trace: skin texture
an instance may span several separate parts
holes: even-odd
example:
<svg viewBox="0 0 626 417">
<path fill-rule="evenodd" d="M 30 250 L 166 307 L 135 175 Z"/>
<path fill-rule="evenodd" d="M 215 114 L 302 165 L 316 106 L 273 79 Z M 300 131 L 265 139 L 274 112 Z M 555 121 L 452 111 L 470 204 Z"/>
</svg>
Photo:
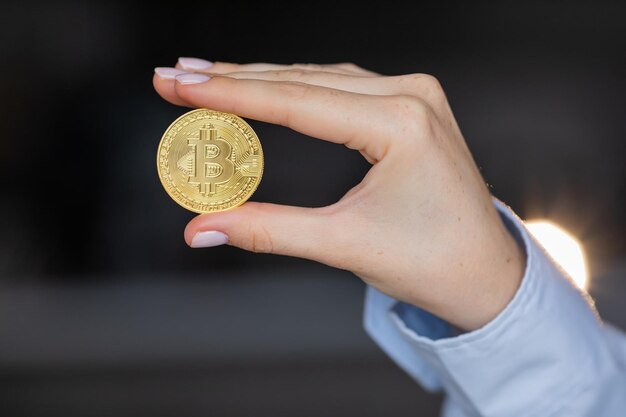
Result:
<svg viewBox="0 0 626 417">
<path fill-rule="evenodd" d="M 156 91 L 166 100 L 176 105 L 209 108 L 287 127 L 313 137 L 343 145 L 360 153 L 373 165 L 362 181 L 337 202 L 325 207 L 307 208 L 250 202 L 230 211 L 197 216 L 186 226 L 185 239 L 189 245 L 198 232 L 218 231 L 228 235 L 228 244 L 247 250 L 307 258 L 350 271 L 390 296 L 423 308 L 464 330 L 478 329 L 497 316 L 513 297 L 523 276 L 525 261 L 523 253 L 503 225 L 492 203 L 491 197 L 459 129 L 440 84 L 434 77 L 424 74 L 383 76 L 349 63 L 326 65 L 307 64 L 281 65 L 264 63 L 244 64 L 218 62 L 201 72 L 213 77 L 206 82 L 184 85 L 174 79 L 165 79 L 155 74 L 153 81 Z"/>
</svg>

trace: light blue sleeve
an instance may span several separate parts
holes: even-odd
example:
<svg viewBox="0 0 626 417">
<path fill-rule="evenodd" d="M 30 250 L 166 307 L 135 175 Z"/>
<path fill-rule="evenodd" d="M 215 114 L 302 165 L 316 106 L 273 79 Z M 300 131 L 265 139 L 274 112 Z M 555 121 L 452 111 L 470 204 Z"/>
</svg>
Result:
<svg viewBox="0 0 626 417">
<path fill-rule="evenodd" d="M 519 218 L 504 204 L 494 198 L 494 203 L 507 227 L 526 251 L 527 263 L 521 284 L 513 299 L 497 317 L 478 330 L 455 335 L 447 323 L 417 307 L 394 300 L 372 287 L 367 288 L 364 316 L 364 326 L 371 337 L 393 360 L 428 391 L 442 389 L 447 393 L 443 411 L 445 417 L 480 416 L 566 416 L 570 417 L 585 416 L 626 417 L 626 335 L 619 330 L 603 323 L 599 317 L 589 296 L 578 288 L 530 235 Z"/>
</svg>

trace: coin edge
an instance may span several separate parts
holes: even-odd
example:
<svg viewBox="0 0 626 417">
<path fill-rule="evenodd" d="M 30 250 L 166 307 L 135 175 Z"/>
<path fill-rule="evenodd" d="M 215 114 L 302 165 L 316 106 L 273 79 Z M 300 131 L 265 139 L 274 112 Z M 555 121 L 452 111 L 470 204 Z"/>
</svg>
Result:
<svg viewBox="0 0 626 417">
<path fill-rule="evenodd" d="M 175 203 L 189 211 L 199 214 L 203 214 L 216 213 L 228 211 L 240 206 L 249 200 L 251 196 L 255 193 L 262 179 L 264 171 L 264 154 L 260 139 L 254 130 L 247 121 L 234 113 L 222 112 L 217 110 L 206 108 L 197 108 L 181 115 L 172 122 L 165 130 L 157 147 L 156 157 L 157 173 L 160 182 L 165 192 Z M 163 180 L 163 175 L 160 162 L 160 153 L 163 142 L 168 132 L 177 122 L 191 114 L 202 111 L 206 111 L 226 114 L 240 120 L 252 133 L 258 142 L 259 148 L 259 153 L 261 164 L 259 175 L 256 183 L 249 193 L 247 197 L 236 204 L 225 209 L 210 211 L 201 211 L 187 205 L 172 196 Z"/>
</svg>

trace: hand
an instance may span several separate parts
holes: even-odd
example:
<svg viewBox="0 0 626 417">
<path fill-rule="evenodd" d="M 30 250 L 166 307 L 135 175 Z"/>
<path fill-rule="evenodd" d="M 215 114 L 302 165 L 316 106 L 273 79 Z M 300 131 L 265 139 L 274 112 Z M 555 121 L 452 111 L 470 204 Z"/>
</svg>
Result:
<svg viewBox="0 0 626 417">
<path fill-rule="evenodd" d="M 229 211 L 198 216 L 189 223 L 185 231 L 186 242 L 194 247 L 207 236 L 227 236 L 228 244 L 252 251 L 303 257 L 351 271 L 368 283 L 394 298 L 419 306 L 465 330 L 479 328 L 494 318 L 512 298 L 522 277 L 525 261 L 523 253 L 501 222 L 490 195 L 460 132 L 441 86 L 434 77 L 423 74 L 382 76 L 351 64 L 317 65 L 236 64 L 183 59 L 175 69 L 158 69 L 153 80 L 155 88 L 163 98 L 177 105 L 209 108 L 288 127 L 310 136 L 344 145 L 361 153 L 373 165 L 362 181 L 337 202 L 327 207 L 307 208 L 251 202 Z"/>
</svg>

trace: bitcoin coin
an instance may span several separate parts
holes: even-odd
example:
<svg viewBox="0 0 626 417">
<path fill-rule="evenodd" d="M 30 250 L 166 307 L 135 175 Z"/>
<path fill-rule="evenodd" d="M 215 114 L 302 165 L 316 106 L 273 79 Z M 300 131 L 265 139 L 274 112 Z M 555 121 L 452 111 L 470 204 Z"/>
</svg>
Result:
<svg viewBox="0 0 626 417">
<path fill-rule="evenodd" d="M 217 212 L 234 208 L 245 202 L 256 190 L 260 182 L 263 171 L 263 154 L 260 142 L 255 132 L 244 120 L 233 114 L 206 109 L 196 109 L 181 116 L 170 125 L 162 136 L 157 153 L 157 167 L 159 177 L 164 188 L 171 198 L 186 209 L 199 213 Z"/>
</svg>

